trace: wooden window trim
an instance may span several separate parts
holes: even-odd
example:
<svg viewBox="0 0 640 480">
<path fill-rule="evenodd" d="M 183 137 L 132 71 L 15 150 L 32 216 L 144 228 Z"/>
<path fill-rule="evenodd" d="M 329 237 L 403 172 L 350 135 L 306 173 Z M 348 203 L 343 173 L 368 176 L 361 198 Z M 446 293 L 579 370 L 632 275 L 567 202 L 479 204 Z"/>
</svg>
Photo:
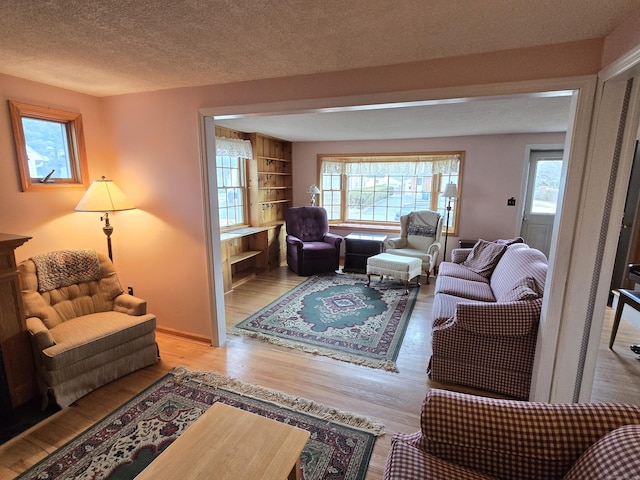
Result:
<svg viewBox="0 0 640 480">
<path fill-rule="evenodd" d="M 87 189 L 89 185 L 88 163 L 86 154 L 81 114 L 49 107 L 34 105 L 13 101 L 9 101 L 9 106 L 22 190 L 24 192 L 56 190 L 62 188 Z M 24 131 L 22 121 L 24 117 L 50 121 L 67 124 L 67 140 L 69 155 L 69 167 L 71 174 L 71 179 L 58 179 L 51 183 L 44 183 L 39 179 L 32 178 L 30 174 Z"/>
</svg>

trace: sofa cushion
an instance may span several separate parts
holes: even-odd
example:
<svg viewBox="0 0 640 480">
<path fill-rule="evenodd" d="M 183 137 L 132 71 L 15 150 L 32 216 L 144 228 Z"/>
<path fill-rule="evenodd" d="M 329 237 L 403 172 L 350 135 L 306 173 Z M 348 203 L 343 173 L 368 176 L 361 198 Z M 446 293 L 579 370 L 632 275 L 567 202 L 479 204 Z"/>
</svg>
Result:
<svg viewBox="0 0 640 480">
<path fill-rule="evenodd" d="M 545 285 L 547 270 L 547 260 L 544 254 L 538 250 L 534 249 L 523 243 L 517 243 L 508 246 L 502 257 L 496 267 L 490 279 L 491 287 L 496 298 L 501 298 L 513 289 L 514 286 L 521 280 L 523 276 L 528 276 L 535 279 L 535 284 L 539 297 L 543 296 Z"/>
<path fill-rule="evenodd" d="M 435 294 L 449 294 L 471 300 L 475 300 L 487 302 L 492 302 L 496 301 L 489 283 L 477 282 L 458 278 L 442 276 L 438 276 L 436 283 Z"/>
<path fill-rule="evenodd" d="M 458 263 L 448 262 L 441 262 L 438 269 L 438 276 L 446 276 L 458 278 L 480 282 L 488 283 L 488 279 L 481 275 Z"/>
<path fill-rule="evenodd" d="M 512 290 L 505 292 L 506 293 L 496 300 L 502 302 L 511 302 L 535 299 L 539 297 L 535 281 L 532 277 L 524 277 L 514 285 Z"/>
<path fill-rule="evenodd" d="M 59 369 L 76 362 L 80 361 L 155 330 L 156 320 L 154 315 L 131 316 L 126 314 L 111 311 L 92 314 L 72 319 L 62 323 L 49 330 L 56 344 L 44 350 L 42 358 L 45 368 L 52 370 Z"/>
<path fill-rule="evenodd" d="M 599 479 L 603 480 L 616 479 L 630 479 L 637 478 L 640 474 L 640 425 L 625 425 L 614 430 L 604 436 L 583 453 L 564 478 L 566 480 Z"/>
<path fill-rule="evenodd" d="M 478 240 L 466 260 L 462 262 L 462 265 L 483 276 L 489 278 L 493 272 L 500 259 L 508 246 L 482 240 Z"/>
</svg>

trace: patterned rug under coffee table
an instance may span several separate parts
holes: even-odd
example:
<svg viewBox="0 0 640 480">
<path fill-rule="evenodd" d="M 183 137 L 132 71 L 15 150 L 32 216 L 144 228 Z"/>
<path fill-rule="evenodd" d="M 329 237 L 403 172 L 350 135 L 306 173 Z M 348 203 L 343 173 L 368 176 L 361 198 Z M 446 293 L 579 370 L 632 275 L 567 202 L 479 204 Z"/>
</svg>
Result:
<svg viewBox="0 0 640 480">
<path fill-rule="evenodd" d="M 410 289 L 409 295 L 403 295 L 405 283 L 387 279 L 382 282 L 373 279 L 370 287 L 366 287 L 367 278 L 363 275 L 329 274 L 312 276 L 272 303 L 229 330 L 231 334 L 249 336 L 280 345 L 330 357 L 349 362 L 397 372 L 396 361 L 419 289 L 417 286 Z"/>
<path fill-rule="evenodd" d="M 244 382 L 213 372 L 193 372 L 181 367 L 164 377 L 115 411 L 18 477 L 20 479 L 65 479 L 88 478 L 117 480 L 132 479 L 193 423 L 215 402 L 220 402 L 310 431 L 311 436 L 302 453 L 303 480 L 316 480 L 330 478 L 353 480 L 364 480 L 376 436 L 383 433 L 383 426 L 362 416 L 340 411 L 315 402 Z"/>
</svg>

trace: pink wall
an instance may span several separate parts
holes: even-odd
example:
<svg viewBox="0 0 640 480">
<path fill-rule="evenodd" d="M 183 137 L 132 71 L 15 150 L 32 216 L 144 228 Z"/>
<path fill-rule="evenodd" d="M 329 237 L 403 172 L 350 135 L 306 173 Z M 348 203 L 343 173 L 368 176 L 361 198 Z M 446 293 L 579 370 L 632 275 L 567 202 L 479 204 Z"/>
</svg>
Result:
<svg viewBox="0 0 640 480">
<path fill-rule="evenodd" d="M 317 182 L 317 154 L 341 153 L 459 151 L 465 151 L 461 186 L 460 213 L 460 229 L 458 237 L 449 236 L 448 252 L 459 238 L 473 239 L 482 238 L 489 240 L 500 238 L 510 238 L 517 235 L 519 213 L 524 194 L 521 190 L 526 160 L 526 145 L 552 145 L 563 144 L 565 135 L 560 133 L 542 134 L 492 135 L 401 140 L 347 142 L 303 142 L 294 144 L 293 149 L 295 186 L 294 191 L 294 203 L 300 205 L 308 203 L 307 186 Z M 517 199 L 517 207 L 507 207 L 506 199 L 513 196 Z M 349 230 L 331 229 L 344 235 Z"/>
<path fill-rule="evenodd" d="M 98 214 L 74 212 L 74 208 L 84 193 L 84 190 L 58 190 L 50 192 L 21 192 L 20 182 L 7 100 L 12 100 L 58 108 L 82 113 L 86 149 L 91 180 L 104 175 L 119 181 L 113 167 L 115 156 L 104 136 L 104 122 L 98 98 L 8 76 L 0 75 L 0 102 L 2 110 L 0 117 L 0 232 L 33 236 L 31 240 L 17 250 L 16 254 L 19 260 L 51 249 L 84 247 L 88 244 L 102 246 L 106 243 Z"/>
<path fill-rule="evenodd" d="M 114 260 L 123 284 L 134 286 L 136 294 L 147 299 L 161 326 L 210 337 L 200 162 L 198 109 L 229 105 L 243 105 L 364 94 L 381 94 L 458 85 L 475 85 L 594 74 L 598 70 L 602 53 L 603 39 L 574 43 L 343 72 L 126 95 L 99 99 L 7 76 L 0 76 L 0 98 L 4 103 L 5 114 L 0 117 L 0 232 L 32 235 L 34 239 L 18 250 L 19 259 L 47 250 L 73 247 L 106 248 L 98 215 L 73 212 L 74 207 L 82 195 L 81 191 L 50 193 L 20 193 L 6 100 L 13 99 L 78 111 L 83 114 L 90 174 L 93 179 L 105 175 L 114 179 L 137 206 L 138 210 L 114 214 Z M 478 153 L 468 156 L 465 171 L 465 195 L 480 194 L 488 197 L 489 209 L 505 210 L 506 197 L 518 192 L 490 192 L 471 175 L 480 172 L 479 159 L 489 160 L 497 153 L 495 145 L 489 142 L 476 150 L 460 145 L 456 147 Z M 513 231 L 513 217 L 498 225 L 494 218 L 480 229 L 470 228 L 469 218 L 487 214 L 468 201 L 464 206 L 464 235 Z M 294 177 L 296 184 L 308 185 L 308 178 L 296 167 Z M 523 162 L 521 147 L 513 145 L 515 161 Z M 424 143 L 443 144 L 451 140 L 435 139 Z"/>
</svg>

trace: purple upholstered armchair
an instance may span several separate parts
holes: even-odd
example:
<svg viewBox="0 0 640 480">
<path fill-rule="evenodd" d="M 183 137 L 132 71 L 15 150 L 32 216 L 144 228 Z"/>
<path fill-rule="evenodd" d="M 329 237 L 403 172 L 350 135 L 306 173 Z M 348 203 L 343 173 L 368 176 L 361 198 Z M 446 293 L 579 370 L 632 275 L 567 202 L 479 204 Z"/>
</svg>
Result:
<svg viewBox="0 0 640 480">
<path fill-rule="evenodd" d="M 301 276 L 307 276 L 319 273 L 339 270 L 340 247 L 343 237 L 329 233 L 329 228 L 326 210 L 322 207 L 308 206 L 288 208 L 285 212 L 287 253 L 287 263 L 291 270 Z"/>
</svg>

